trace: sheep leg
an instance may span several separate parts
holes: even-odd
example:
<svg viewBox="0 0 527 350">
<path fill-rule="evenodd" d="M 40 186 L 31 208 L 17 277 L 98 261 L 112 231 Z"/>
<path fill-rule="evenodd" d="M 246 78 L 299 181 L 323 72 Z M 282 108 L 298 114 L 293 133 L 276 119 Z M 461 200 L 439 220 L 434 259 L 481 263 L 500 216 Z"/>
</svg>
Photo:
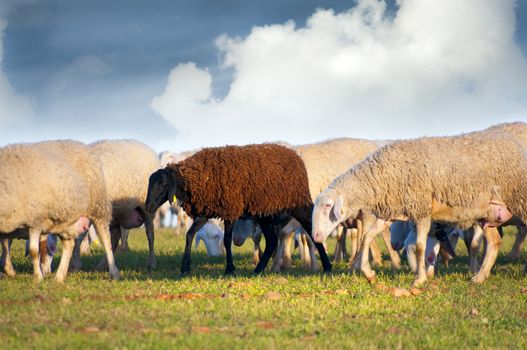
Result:
<svg viewBox="0 0 527 350">
<path fill-rule="evenodd" d="M 259 219 L 258 222 L 259 223 L 265 238 L 266 244 L 263 255 L 255 269 L 253 274 L 258 274 L 263 272 L 271 256 L 276 249 L 277 243 L 277 233 L 273 224 L 270 219 Z"/>
<path fill-rule="evenodd" d="M 372 240 L 371 244 L 370 245 L 370 249 L 371 259 L 374 266 L 381 266 L 382 264 L 382 257 L 378 246 L 375 240 Z"/>
<path fill-rule="evenodd" d="M 2 247 L 2 253 L 0 261 L 3 267 L 4 273 L 9 277 L 14 277 L 16 274 L 12 264 L 10 251 L 11 241 L 13 240 L 6 239 L 2 239 L 0 240 Z"/>
<path fill-rule="evenodd" d="M 300 242 L 302 246 L 303 252 L 302 261 L 304 268 L 308 268 L 312 265 L 312 260 L 315 259 L 316 261 L 316 255 L 314 256 L 310 254 L 314 252 L 314 248 L 312 252 L 311 247 L 308 242 L 310 242 L 308 237 L 306 233 L 301 233 L 300 236 Z"/>
<path fill-rule="evenodd" d="M 349 230 L 350 232 L 351 249 L 348 262 L 348 269 L 351 270 L 354 265 L 355 260 L 357 256 L 358 244 L 358 230 L 357 228 L 353 228 Z"/>
<path fill-rule="evenodd" d="M 472 279 L 472 282 L 479 284 L 483 283 L 490 275 L 491 268 L 493 267 L 497 257 L 499 249 L 502 243 L 502 241 L 497 229 L 493 227 L 488 227 L 483 230 L 484 234 L 487 244 L 487 250 L 483 260 L 483 262 L 479 271 Z"/>
<path fill-rule="evenodd" d="M 32 261 L 34 273 L 34 277 L 37 282 L 39 282 L 44 278 L 43 274 L 41 270 L 39 256 L 39 246 L 41 231 L 37 229 L 31 228 L 29 231 L 29 253 Z"/>
<path fill-rule="evenodd" d="M 81 247 L 82 243 L 87 235 L 88 235 L 88 230 L 80 234 L 74 241 L 74 247 L 72 255 L 72 259 L 70 261 L 70 265 L 69 267 L 70 271 L 79 271 L 82 265 L 81 258 Z"/>
<path fill-rule="evenodd" d="M 342 255 L 342 260 L 347 260 L 348 256 L 348 253 L 346 244 L 347 238 L 349 231 L 349 229 L 345 227 L 342 227 L 342 234 L 340 240 L 340 247 Z"/>
<path fill-rule="evenodd" d="M 369 254 L 370 246 L 376 234 L 375 230 L 368 230 L 365 235 L 361 243 L 360 251 L 355 262 L 355 271 L 361 271 L 364 275 L 368 281 L 373 282 L 375 276 L 375 272 L 371 268 L 369 261 Z"/>
<path fill-rule="evenodd" d="M 147 263 L 147 269 L 155 269 L 157 265 L 154 249 L 154 224 L 153 220 L 155 216 L 141 209 L 140 212 L 144 219 L 145 229 L 146 234 L 148 242 L 149 251 L 149 255 Z"/>
<path fill-rule="evenodd" d="M 281 269 L 286 269 L 291 267 L 292 265 L 292 253 L 291 246 L 292 240 L 294 237 L 295 232 L 290 232 L 289 234 L 284 237 L 284 247 L 282 259 Z"/>
<path fill-rule="evenodd" d="M 416 248 L 416 277 L 412 285 L 413 287 L 417 288 L 421 286 L 427 279 L 425 260 L 425 254 L 427 238 L 430 229 L 431 223 L 431 217 L 426 217 L 416 222 L 417 233 Z"/>
<path fill-rule="evenodd" d="M 343 254 L 342 250 L 341 239 L 344 234 L 344 229 L 342 225 L 340 225 L 335 229 L 337 230 L 336 241 L 335 249 L 333 258 L 333 262 L 339 262 L 343 260 Z"/>
<path fill-rule="evenodd" d="M 307 208 L 301 208 L 292 213 L 293 217 L 301 224 L 305 231 L 309 236 L 312 241 L 314 242 L 312 235 L 312 223 L 311 218 L 312 210 L 312 206 Z M 323 267 L 324 272 L 331 272 L 332 268 L 332 265 L 323 244 L 319 243 L 315 243 L 315 247 L 316 247 L 320 257 Z"/>
<path fill-rule="evenodd" d="M 225 275 L 233 275 L 235 270 L 235 267 L 233 262 L 232 251 L 232 239 L 233 223 L 230 221 L 225 221 L 224 224 L 224 237 L 223 239 L 224 245 L 226 252 L 226 266 Z"/>
<path fill-rule="evenodd" d="M 56 282 L 63 283 L 65 278 L 67 274 L 70 261 L 73 251 L 75 243 L 74 239 L 65 239 L 61 237 L 61 241 L 63 250 L 59 265 L 56 275 Z"/>
<path fill-rule="evenodd" d="M 121 252 L 126 251 L 130 251 L 129 245 L 128 244 L 129 230 L 121 227 L 121 243 L 119 247 L 119 249 Z"/>
<path fill-rule="evenodd" d="M 122 234 L 121 228 L 119 224 L 113 224 L 115 225 L 110 225 L 109 231 L 110 230 L 112 252 L 115 254 L 116 251 Z"/>
<path fill-rule="evenodd" d="M 118 249 L 119 241 L 121 240 L 122 230 L 120 225 L 118 224 L 114 224 L 116 225 L 110 225 L 109 230 L 110 230 L 111 244 L 112 251 L 114 255 L 118 252 L 117 247 Z M 102 258 L 98 265 L 97 265 L 96 269 L 100 271 L 103 271 L 108 269 L 108 263 L 107 259 Z"/>
<path fill-rule="evenodd" d="M 260 260 L 261 256 L 262 256 L 262 252 L 260 248 L 260 244 L 262 236 L 262 234 L 259 234 L 253 237 L 254 244 L 253 253 L 253 264 L 256 265 L 257 265 Z"/>
<path fill-rule="evenodd" d="M 310 261 L 310 267 L 312 271 L 318 271 L 319 268 L 318 265 L 316 257 L 315 248 L 314 242 L 311 240 L 307 234 L 302 234 L 303 238 L 307 246 L 305 247 L 307 248 L 306 253 L 309 252 L 309 254 L 306 254 L 306 261 L 309 257 Z"/>
<path fill-rule="evenodd" d="M 207 217 L 197 217 L 193 222 L 193 223 L 189 229 L 186 234 L 186 238 L 185 249 L 182 261 L 181 270 L 182 275 L 187 275 L 190 273 L 191 259 L 191 251 L 192 245 L 195 235 L 207 222 Z"/>
<path fill-rule="evenodd" d="M 284 254 L 285 246 L 287 243 L 287 235 L 281 232 L 278 241 L 275 254 L 273 259 L 273 263 L 271 269 L 272 272 L 280 272 L 281 270 L 282 263 Z M 268 241 L 268 240 L 266 235 L 266 246 Z"/>
<path fill-rule="evenodd" d="M 95 219 L 97 220 L 93 220 L 93 224 L 98 234 L 106 254 L 106 258 L 109 270 L 109 274 L 112 279 L 119 280 L 120 276 L 119 271 L 116 265 L 112 248 L 110 238 L 109 226 L 106 220 Z"/>
<path fill-rule="evenodd" d="M 483 231 L 479 225 L 475 225 L 473 229 L 474 232 L 472 240 L 470 244 L 470 248 L 469 252 L 470 258 L 470 268 L 473 273 L 477 273 L 480 269 L 478 259 L 478 255 L 483 238 Z"/>
<path fill-rule="evenodd" d="M 506 256 L 506 260 L 511 262 L 519 259 L 522 246 L 525 240 L 527 233 L 527 227 L 522 225 L 520 226 L 516 226 L 518 231 L 512 248 L 508 255 Z"/>
<path fill-rule="evenodd" d="M 400 257 L 397 251 L 396 251 L 391 247 L 390 238 L 390 233 L 389 229 L 387 229 L 382 232 L 382 237 L 385 244 L 391 260 L 391 264 L 394 269 L 400 269 L 400 266 L 401 262 Z"/>
</svg>

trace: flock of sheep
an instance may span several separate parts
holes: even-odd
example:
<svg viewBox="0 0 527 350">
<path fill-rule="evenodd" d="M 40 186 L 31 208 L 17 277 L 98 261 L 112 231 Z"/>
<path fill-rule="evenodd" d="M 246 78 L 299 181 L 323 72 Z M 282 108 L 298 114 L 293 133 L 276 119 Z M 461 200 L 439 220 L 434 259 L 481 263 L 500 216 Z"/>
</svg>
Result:
<svg viewBox="0 0 527 350">
<path fill-rule="evenodd" d="M 382 142 L 344 138 L 300 146 L 278 143 L 210 148 L 179 154 L 164 152 L 159 156 L 145 144 L 130 140 L 98 142 L 88 145 L 73 141 L 54 141 L 11 145 L 0 148 L 0 240 L 2 244 L 1 264 L 7 277 L 16 275 L 10 259 L 10 240 L 16 238 L 27 239 L 35 277 L 38 281 L 51 271 L 50 254 L 55 248 L 51 233 L 60 238 L 63 250 L 56 275 L 58 281 L 63 282 L 70 267 L 79 268 L 82 242 L 87 240 L 87 232 L 96 230 L 107 257 L 98 267 L 108 269 L 112 279 L 120 278 L 113 256 L 121 240 L 125 245 L 129 229 L 145 225 L 149 249 L 148 268 L 155 268 L 154 235 L 156 213 L 166 213 L 170 205 L 178 215 L 178 225 L 186 229 L 188 215 L 192 223 L 187 231 L 181 271 L 184 275 L 190 271 L 192 246 L 195 236 L 204 242 L 210 255 L 225 253 L 227 275 L 236 271 L 232 255 L 232 243 L 239 246 L 250 236 L 254 243 L 253 260 L 256 264 L 255 273 L 262 273 L 273 255 L 273 272 L 291 265 L 291 239 L 296 240 L 304 266 L 318 269 L 315 253 L 317 249 L 325 273 L 333 269 L 324 244 L 329 235 L 337 234 L 335 260 L 348 258 L 350 271 L 361 271 L 370 282 L 376 277 L 369 260 L 378 263 L 381 256 L 373 238 L 381 233 L 394 267 L 400 267 L 400 250 L 404 249 L 415 276 L 413 287 L 418 287 L 433 275 L 438 258 L 447 263 L 453 256 L 458 237 L 464 240 L 470 255 L 470 266 L 475 275 L 472 282 L 481 283 L 488 278 L 501 244 L 502 226 L 513 225 L 517 227 L 517 238 L 509 257 L 518 258 L 527 230 L 527 123 L 517 122 L 497 125 L 485 130 L 449 137 L 427 137 L 410 140 Z M 483 242 L 485 246 L 481 267 L 478 261 L 478 253 Z M 259 245 L 263 234 L 266 244 L 262 254 Z M 352 241 L 349 251 L 346 240 Z"/>
</svg>

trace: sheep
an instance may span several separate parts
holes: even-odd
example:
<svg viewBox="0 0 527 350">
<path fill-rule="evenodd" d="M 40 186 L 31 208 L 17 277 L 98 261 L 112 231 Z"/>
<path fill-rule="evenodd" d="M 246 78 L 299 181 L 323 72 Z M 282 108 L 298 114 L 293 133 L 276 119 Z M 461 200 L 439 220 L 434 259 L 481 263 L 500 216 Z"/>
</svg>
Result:
<svg viewBox="0 0 527 350">
<path fill-rule="evenodd" d="M 235 246 L 242 246 L 247 238 L 251 235 L 254 245 L 252 259 L 254 265 L 257 265 L 260 260 L 262 253 L 260 246 L 261 239 L 263 234 L 260 227 L 255 220 L 249 219 L 240 219 L 235 222 L 233 226 L 232 241 Z"/>
<path fill-rule="evenodd" d="M 182 262 L 181 272 L 186 275 L 190 270 L 190 248 L 195 234 L 206 222 L 208 218 L 220 218 L 224 220 L 225 230 L 224 243 L 226 250 L 226 274 L 232 274 L 235 269 L 232 259 L 231 247 L 233 223 L 240 218 L 253 218 L 258 222 L 266 239 L 266 248 L 254 272 L 261 274 L 276 247 L 279 228 L 293 217 L 302 223 L 307 232 L 311 232 L 311 217 L 312 203 L 309 192 L 307 173 L 303 161 L 293 150 L 274 144 L 260 144 L 243 146 L 229 146 L 203 149 L 192 156 L 176 164 L 171 164 L 151 175 L 146 203 L 146 210 L 151 213 L 166 201 L 179 201 L 185 212 L 195 220 L 187 233 L 185 251 Z M 316 245 L 325 271 L 331 271 L 331 264 L 321 243 Z"/>
<path fill-rule="evenodd" d="M 217 256 L 225 254 L 225 249 L 223 243 L 224 234 L 221 221 L 216 219 L 210 219 L 196 234 L 195 250 L 197 249 L 200 241 L 203 240 L 205 247 L 206 247 L 207 255 L 212 256 Z"/>
<path fill-rule="evenodd" d="M 74 243 L 73 239 L 88 228 L 89 220 L 96 227 L 106 253 L 110 276 L 115 279 L 119 279 L 119 272 L 115 264 L 109 236 L 110 207 L 107 196 L 102 169 L 98 158 L 92 154 L 87 146 L 78 142 L 65 140 L 11 145 L 0 148 L 0 200 L 0 234 L 4 251 L 8 248 L 5 239 L 18 238 L 30 239 L 29 250 L 33 265 L 34 277 L 38 282 L 44 278 L 39 261 L 39 237 L 49 232 L 58 234 L 62 242 L 63 252 L 56 276 L 56 281 L 63 282 L 66 277 Z M 3 266 L 7 275 L 15 275 L 10 261 Z"/>
<path fill-rule="evenodd" d="M 149 255 L 147 263 L 147 267 L 152 269 L 156 267 L 156 261 L 154 251 L 154 229 L 153 224 L 154 216 L 145 211 L 144 204 L 147 193 L 148 179 L 151 173 L 159 169 L 160 165 L 157 155 L 151 148 L 140 142 L 132 140 L 102 140 L 89 145 L 90 152 L 99 158 L 103 169 L 107 195 L 112 207 L 112 219 L 110 227 L 112 242 L 112 249 L 114 253 L 125 230 L 145 225 L 149 249 Z M 123 243 L 126 242 L 127 232 L 125 232 L 125 239 Z M 105 267 L 102 263 L 99 268 Z"/>
<path fill-rule="evenodd" d="M 441 224 L 433 223 L 430 229 L 430 233 L 427 237 L 425 252 L 425 262 L 427 277 L 433 277 L 438 255 L 440 251 L 442 238 L 439 238 L 440 235 L 447 239 L 451 247 L 456 247 L 459 237 L 463 237 L 463 231 L 456 227 L 447 227 Z M 390 232 L 395 232 L 395 236 L 401 235 L 403 242 L 402 246 L 406 252 L 406 255 L 409 265 L 415 274 L 417 268 L 416 259 L 416 246 L 417 232 L 415 223 L 408 221 L 395 221 L 390 228 Z M 395 223 L 404 223 L 399 225 L 407 228 L 402 234 L 398 231 L 397 225 L 393 231 L 392 229 Z M 398 245 L 398 242 L 394 238 L 393 243 Z M 449 260 L 444 260 L 445 264 L 447 264 Z"/>
<path fill-rule="evenodd" d="M 424 261 L 424 250 L 431 220 L 448 223 L 484 222 L 486 236 L 495 250 L 494 231 L 491 227 L 503 223 L 509 216 L 509 210 L 523 220 L 527 219 L 527 162 L 524 148 L 514 140 L 504 137 L 494 138 L 476 134 L 451 137 L 433 137 L 394 142 L 380 149 L 335 179 L 329 187 L 316 198 L 313 213 L 313 236 L 316 242 L 322 242 L 337 225 L 349 218 L 363 217 L 366 233 L 361 246 L 361 257 L 355 266 L 361 270 L 369 281 L 373 281 L 375 274 L 369 265 L 367 250 L 375 234 L 385 229 L 388 221 L 400 218 L 413 220 L 417 227 L 417 241 L 416 245 L 417 271 L 413 286 L 418 287 L 427 280 Z M 482 268 L 472 280 L 477 283 L 484 281 L 489 271 Z"/>
</svg>

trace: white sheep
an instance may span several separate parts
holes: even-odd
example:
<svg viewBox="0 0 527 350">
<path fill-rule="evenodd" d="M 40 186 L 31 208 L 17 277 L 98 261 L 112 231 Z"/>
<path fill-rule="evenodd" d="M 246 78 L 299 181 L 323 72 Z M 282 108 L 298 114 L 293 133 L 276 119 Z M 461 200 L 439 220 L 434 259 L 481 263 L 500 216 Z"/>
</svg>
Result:
<svg viewBox="0 0 527 350">
<path fill-rule="evenodd" d="M 499 242 L 492 237 L 499 236 L 492 226 L 499 225 L 515 214 L 525 222 L 527 210 L 523 203 L 527 203 L 527 161 L 523 147 L 511 138 L 480 136 L 476 135 L 466 136 L 425 138 L 394 142 L 381 148 L 340 176 L 323 192 L 317 197 L 313 213 L 313 236 L 316 242 L 322 242 L 337 225 L 348 219 L 363 215 L 366 234 L 361 245 L 361 257 L 355 267 L 361 270 L 370 282 L 375 275 L 368 262 L 368 248 L 375 235 L 386 228 L 387 221 L 401 218 L 415 220 L 417 228 L 417 241 L 416 245 L 417 269 L 414 286 L 418 287 L 427 279 L 424 256 L 427 236 L 432 220 L 448 223 L 472 223 L 482 220 L 486 222 L 485 233 L 490 248 L 494 251 L 499 247 Z M 492 263 L 485 265 L 472 280 L 478 284 L 488 278 L 495 254 L 485 255 Z"/>
<path fill-rule="evenodd" d="M 223 241 L 224 237 L 224 233 L 221 227 L 221 220 L 215 219 L 210 219 L 196 234 L 195 250 L 197 249 L 200 242 L 202 240 L 206 248 L 207 254 L 209 256 L 216 256 L 225 255 L 225 249 Z"/>
<path fill-rule="evenodd" d="M 115 264 L 108 230 L 111 213 L 106 191 L 103 172 L 98 158 L 92 155 L 88 148 L 81 143 L 72 141 L 50 141 L 38 143 L 9 145 L 0 149 L 0 179 L 0 235 L 3 239 L 2 246 L 4 250 L 5 272 L 9 275 L 14 275 L 8 250 L 6 239 L 15 238 L 29 238 L 29 250 L 36 280 L 42 280 L 44 276 L 39 261 L 39 243 L 41 234 L 57 233 L 62 241 L 63 252 L 56 276 L 57 281 L 62 282 L 66 277 L 74 243 L 74 238 L 87 229 L 90 220 L 96 227 L 106 252 L 110 275 L 114 279 L 119 279 L 119 272 Z"/>
</svg>

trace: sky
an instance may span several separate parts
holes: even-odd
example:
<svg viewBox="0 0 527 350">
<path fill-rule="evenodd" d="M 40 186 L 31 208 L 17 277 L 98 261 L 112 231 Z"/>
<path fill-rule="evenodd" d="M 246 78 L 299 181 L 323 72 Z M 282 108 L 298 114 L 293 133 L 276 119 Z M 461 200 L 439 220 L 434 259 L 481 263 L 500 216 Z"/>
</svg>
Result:
<svg viewBox="0 0 527 350">
<path fill-rule="evenodd" d="M 481 129 L 497 123 L 527 119 L 527 0 L 368 0 L 346 1 L 288 0 L 160 1 L 117 0 L 0 0 L 0 144 L 67 138 L 88 142 L 109 138 L 131 138 L 145 142 L 156 150 L 186 151 L 202 147 L 279 141 L 302 144 L 338 137 L 394 139 L 453 134 Z"/>
</svg>

